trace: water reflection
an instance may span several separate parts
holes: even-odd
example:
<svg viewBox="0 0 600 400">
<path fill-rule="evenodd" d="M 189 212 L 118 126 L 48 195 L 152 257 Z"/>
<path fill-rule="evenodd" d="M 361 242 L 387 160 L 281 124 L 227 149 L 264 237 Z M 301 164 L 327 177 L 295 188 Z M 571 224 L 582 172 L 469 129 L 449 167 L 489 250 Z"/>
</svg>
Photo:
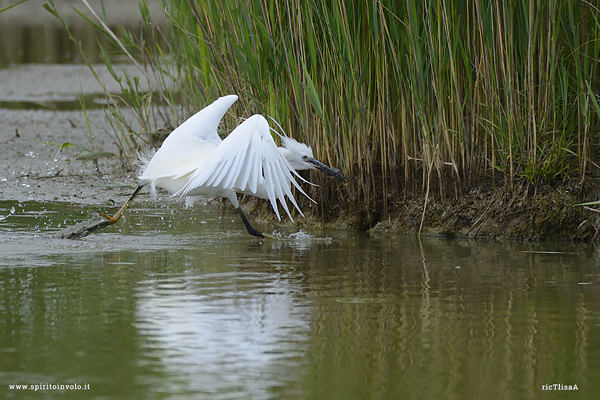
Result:
<svg viewBox="0 0 600 400">
<path fill-rule="evenodd" d="M 77 241 L 77 250 L 69 251 L 63 241 L 34 240 L 23 231 L 33 217 L 20 217 L 21 208 L 0 224 L 0 369 L 2 382 L 70 379 L 90 383 L 93 397 L 132 398 L 304 398 L 325 399 L 470 398 L 501 399 L 564 397 L 564 392 L 542 392 L 542 386 L 557 383 L 578 386 L 578 394 L 591 399 L 600 388 L 600 296 L 597 251 L 584 245 L 503 243 L 425 238 L 372 239 L 352 232 L 286 234 L 274 242 L 247 237 L 232 209 L 214 207 L 189 209 L 172 206 L 133 209 L 119 229 Z M 63 205 L 37 218 L 65 218 Z M 17 243 L 29 246 L 17 257 Z M 4 216 L 12 206 L 7 202 L 0 210 Z"/>
<path fill-rule="evenodd" d="M 45 25 L 26 25 L 0 24 L 0 67 L 5 67 L 16 64 L 26 64 L 30 63 L 37 64 L 62 63 L 74 62 L 79 63 L 84 61 L 77 49 L 76 44 L 69 37 L 65 30 L 57 27 L 53 24 Z M 101 62 L 102 56 L 98 42 L 106 48 L 109 43 L 106 38 L 98 34 L 92 26 L 80 24 L 71 27 L 74 36 L 86 51 L 86 57 L 93 63 Z"/>
<path fill-rule="evenodd" d="M 149 343 L 142 362 L 150 365 L 153 370 L 163 378 L 152 383 L 156 391 L 171 393 L 190 393 L 203 394 L 210 398 L 234 398 L 245 397 L 251 393 L 253 398 L 268 398 L 287 383 L 296 381 L 300 370 L 305 364 L 302 360 L 310 330 L 308 305 L 295 295 L 298 289 L 286 273 L 227 272 L 197 275 L 191 272 L 186 276 L 176 278 L 149 280 L 140 283 L 137 308 L 137 327 Z"/>
<path fill-rule="evenodd" d="M 345 261 L 336 260 L 347 267 L 341 276 L 332 265 L 329 278 L 337 284 L 325 285 L 326 291 L 316 291 L 315 296 L 322 299 L 315 306 L 314 338 L 309 353 L 319 374 L 311 375 L 314 381 L 309 384 L 315 396 L 327 388 L 326 398 L 392 398 L 399 393 L 426 393 L 425 398 L 532 398 L 539 394 L 542 382 L 569 381 L 587 388 L 598 384 L 588 372 L 590 362 L 597 364 L 588 354 L 598 352 L 598 340 L 591 339 L 590 330 L 598 334 L 598 314 L 585 311 L 598 300 L 598 291 L 583 288 L 577 284 L 592 277 L 597 282 L 597 271 L 594 260 L 587 266 L 578 255 L 548 255 L 523 253 L 520 244 L 500 246 L 478 242 L 426 240 L 422 242 L 402 242 L 366 253 L 363 260 L 356 259 L 356 252 Z M 326 270 L 313 271 L 322 281 Z M 363 381 L 349 380 L 346 376 L 363 376 Z"/>
</svg>

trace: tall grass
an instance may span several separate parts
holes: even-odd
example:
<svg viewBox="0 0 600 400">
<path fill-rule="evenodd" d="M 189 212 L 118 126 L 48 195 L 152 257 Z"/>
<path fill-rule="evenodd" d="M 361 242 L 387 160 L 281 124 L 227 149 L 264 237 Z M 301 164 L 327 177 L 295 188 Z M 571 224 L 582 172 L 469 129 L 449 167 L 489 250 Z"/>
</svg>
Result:
<svg viewBox="0 0 600 400">
<path fill-rule="evenodd" d="M 290 135 L 311 144 L 318 158 L 343 170 L 352 180 L 347 187 L 333 183 L 316 174 L 310 178 L 321 186 L 312 190 L 322 213 L 347 211 L 373 224 L 395 202 L 413 194 L 455 196 L 482 180 L 526 178 L 533 182 L 574 177 L 583 184 L 589 172 L 597 169 L 600 146 L 600 10 L 591 2 L 580 0 L 556 0 L 506 1 L 490 0 L 458 1 L 336 0 L 325 2 L 314 0 L 173 0 L 163 3 L 169 19 L 169 32 L 154 28 L 143 2 L 141 10 L 148 23 L 141 34 L 122 32 L 123 42 L 114 48 L 123 51 L 124 45 L 134 58 L 156 73 L 156 88 L 163 99 L 160 105 L 148 94 L 140 95 L 147 100 L 140 107 L 133 86 L 125 99 L 137 109 L 146 133 L 155 132 L 158 126 L 170 128 L 217 97 L 231 92 L 240 95 L 239 116 L 247 116 L 256 112 L 273 116 Z M 161 118 L 149 118 L 156 111 Z"/>
</svg>

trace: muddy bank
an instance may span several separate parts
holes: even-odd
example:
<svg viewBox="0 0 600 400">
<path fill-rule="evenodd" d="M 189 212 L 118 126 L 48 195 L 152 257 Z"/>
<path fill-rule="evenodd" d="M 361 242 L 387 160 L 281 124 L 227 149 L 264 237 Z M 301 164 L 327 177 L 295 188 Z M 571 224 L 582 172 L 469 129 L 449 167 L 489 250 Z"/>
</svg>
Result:
<svg viewBox="0 0 600 400">
<path fill-rule="evenodd" d="M 126 168 L 118 156 L 118 149 L 111 137 L 111 128 L 102 110 L 88 110 L 93 136 L 89 136 L 86 121 L 81 111 L 33 110 L 16 110 L 0 109 L 0 135 L 5 145 L 0 157 L 0 191 L 2 200 L 65 202 L 87 205 L 96 205 L 106 210 L 125 201 L 137 184 L 135 171 Z M 584 186 L 567 182 L 553 185 L 532 185 L 525 181 L 516 182 L 512 189 L 510 183 L 474 187 L 461 196 L 451 199 L 442 199 L 432 196 L 428 199 L 422 231 L 423 235 L 437 235 L 479 238 L 501 238 L 525 240 L 564 240 L 585 241 L 598 240 L 597 230 L 600 226 L 600 214 L 586 209 L 577 204 L 600 199 L 600 189 L 592 183 L 598 180 L 589 176 Z M 393 204 L 385 215 L 368 231 L 373 237 L 403 234 L 415 235 L 419 230 L 426 200 L 421 194 Z M 319 214 L 307 204 L 302 205 L 307 218 L 296 215 L 294 223 L 285 218 L 279 223 L 267 202 L 252 199 L 247 196 L 244 206 L 255 221 L 277 229 L 304 229 L 312 231 L 319 228 L 331 216 Z M 57 156 L 58 147 L 47 143 L 73 142 L 83 144 L 98 151 L 113 152 L 116 156 L 85 162 L 77 158 L 80 152 L 77 148 L 67 148 Z M 365 222 L 349 216 L 325 223 L 328 228 L 362 230 Z M 174 201 L 167 195 L 161 195 L 161 201 Z M 232 207 L 228 202 L 224 202 L 224 207 Z"/>
<path fill-rule="evenodd" d="M 87 120 L 81 109 L 78 98 L 98 95 L 101 100 L 103 90 L 86 65 L 77 64 L 57 65 L 34 65 L 28 64 L 0 70 L 0 133 L 4 149 L 0 154 L 0 196 L 2 200 L 29 201 L 53 201 L 103 205 L 124 201 L 136 185 L 135 172 L 125 167 L 119 153 L 112 127 L 102 109 L 92 99 L 87 105 Z M 94 69 L 110 91 L 118 92 L 119 87 L 104 65 L 95 65 Z M 82 151 L 80 145 L 92 152 L 101 152 L 114 155 L 86 161 L 80 158 L 88 151 Z M 132 65 L 122 64 L 115 68 L 120 74 L 124 70 L 135 76 L 142 75 Z M 60 145 L 70 143 L 78 145 L 66 148 L 59 153 Z M 126 116 L 134 123 L 135 118 L 124 110 Z M 147 83 L 142 77 L 140 81 L 147 88 Z"/>
<path fill-rule="evenodd" d="M 93 78 L 85 65 L 25 65 L 9 69 L 0 70 L 0 87 L 5 89 L 0 95 L 0 103 L 6 108 L 0 108 L 0 138 L 3 144 L 3 150 L 0 154 L 0 195 L 2 200 L 29 201 L 59 201 L 89 204 L 110 204 L 121 201 L 132 189 L 127 185 L 135 185 L 135 172 L 124 168 L 111 126 L 104 112 L 96 106 L 87 110 L 87 120 L 80 108 L 67 111 L 59 109 L 67 103 L 77 102 L 77 92 L 85 96 L 101 92 L 101 88 Z M 104 157 L 87 161 L 80 159 L 83 150 L 75 146 L 67 148 L 57 153 L 62 143 L 74 143 L 95 152 L 113 153 L 113 157 Z M 19 109 L 21 105 L 29 106 L 36 104 L 38 109 Z M 98 73 L 104 76 L 109 73 L 97 65 Z"/>
<path fill-rule="evenodd" d="M 35 60 L 74 59 L 73 48 L 65 33 L 60 31 L 60 22 L 41 7 L 47 1 L 31 0 L 0 14 L 0 66 L 4 60 L 11 67 L 0 69 L 0 139 L 3 145 L 0 155 L 0 200 L 19 202 L 30 201 L 65 202 L 87 205 L 98 205 L 102 209 L 125 200 L 136 186 L 135 171 L 126 168 L 120 158 L 111 125 L 98 105 L 104 100 L 102 87 L 94 77 L 87 66 L 82 64 L 40 64 Z M 137 0 L 104 1 L 108 25 L 122 24 L 131 27 L 142 22 Z M 96 41 L 96 33 L 70 6 L 83 9 L 83 3 L 78 0 L 57 1 L 57 6 L 72 27 L 81 26 L 86 39 L 83 44 Z M 94 69 L 109 91 L 119 93 L 120 87 L 103 64 L 97 64 Z M 57 153 L 63 143 L 72 143 L 86 148 L 92 152 L 102 152 L 115 155 L 85 161 L 80 147 L 74 146 Z M 115 64 L 114 69 L 120 75 L 125 69 L 130 75 L 139 77 L 143 87 L 148 88 L 147 82 L 136 68 L 129 64 Z M 150 7 L 153 14 L 164 14 L 157 1 Z M 79 99 L 82 95 L 86 102 L 87 117 L 82 113 Z M 0 9 L 14 3 L 10 0 L 0 0 Z M 127 118 L 136 126 L 134 117 L 124 109 Z M 100 2 L 90 2 L 97 11 L 101 11 Z"/>
<path fill-rule="evenodd" d="M 497 185 L 496 188 L 484 186 L 473 188 L 462 196 L 452 199 L 428 198 L 421 234 L 481 238 L 496 238 L 526 240 L 562 240 L 587 241 L 598 239 L 597 235 L 600 224 L 600 214 L 582 207 L 580 203 L 594 201 L 600 199 L 600 192 L 597 186 L 589 184 L 582 185 L 569 183 L 544 184 L 534 185 L 525 180 L 516 182 L 512 185 L 508 182 Z M 375 236 L 401 233 L 408 234 L 418 234 L 421 224 L 425 201 L 424 195 L 395 205 L 386 218 L 368 231 Z"/>
<path fill-rule="evenodd" d="M 29 201 L 52 201 L 91 204 L 100 204 L 118 202 L 131 188 L 120 186 L 132 184 L 133 172 L 124 169 L 122 163 L 117 156 L 100 158 L 96 162 L 77 159 L 81 151 L 74 147 L 65 149 L 57 155 L 58 147 L 47 142 L 62 144 L 66 142 L 78 143 L 90 148 L 118 154 L 118 150 L 106 132 L 110 129 L 102 110 L 95 110 L 88 113 L 94 134 L 93 144 L 88 136 L 87 123 L 81 111 L 23 110 L 14 110 L 0 109 L 0 136 L 4 145 L 0 160 L 0 191 L 2 200 Z"/>
</svg>

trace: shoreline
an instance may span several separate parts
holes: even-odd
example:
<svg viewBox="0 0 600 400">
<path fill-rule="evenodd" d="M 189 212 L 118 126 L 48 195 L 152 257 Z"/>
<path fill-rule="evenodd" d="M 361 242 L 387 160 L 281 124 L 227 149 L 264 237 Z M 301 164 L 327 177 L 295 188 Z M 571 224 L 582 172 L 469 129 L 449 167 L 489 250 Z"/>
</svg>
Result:
<svg viewBox="0 0 600 400">
<path fill-rule="evenodd" d="M 66 148 L 55 158 L 59 147 L 45 142 L 60 143 L 71 142 L 91 146 L 83 111 L 29 110 L 0 109 L 0 118 L 3 122 L 0 134 L 7 145 L 0 159 L 0 187 L 3 201 L 32 201 L 65 202 L 105 207 L 113 207 L 125 201 L 137 184 L 136 172 L 127 169 L 118 155 L 118 150 L 109 135 L 111 129 L 103 110 L 87 110 L 93 132 L 94 150 L 116 153 L 114 157 L 97 159 L 98 162 L 77 160 L 79 150 L 74 147 Z M 600 190 L 593 184 L 596 179 L 590 176 L 583 187 L 568 181 L 536 186 L 525 180 L 517 181 L 512 189 L 507 181 L 494 186 L 483 185 L 471 188 L 467 194 L 453 198 L 441 199 L 431 195 L 428 200 L 421 234 L 448 237 L 546 241 L 563 240 L 590 242 L 595 240 L 600 226 L 600 214 L 586 209 L 578 204 L 597 200 L 600 196 Z M 279 222 L 268 205 L 251 199 L 244 203 L 254 218 L 263 219 L 274 227 L 292 225 L 302 228 L 349 229 L 368 232 L 373 237 L 396 235 L 416 235 L 419 231 L 426 197 L 422 194 L 390 205 L 387 213 L 377 221 L 366 222 L 355 216 L 319 215 L 318 207 L 309 207 L 304 203 L 305 218 Z"/>
<path fill-rule="evenodd" d="M 484 238 L 526 241 L 563 241 L 590 242 L 596 239 L 600 222 L 600 214 L 586 209 L 579 204 L 596 200 L 597 188 L 590 185 L 571 185 L 567 183 L 541 184 L 537 186 L 524 179 L 511 186 L 510 182 L 503 182 L 493 189 L 482 186 L 472 188 L 468 194 L 454 199 L 429 199 L 422 231 L 423 234 L 466 238 Z M 391 211 L 389 219 L 374 226 L 369 232 L 375 235 L 386 235 L 400 231 L 410 235 L 418 233 L 423 212 L 424 196 L 420 196 Z"/>
<path fill-rule="evenodd" d="M 136 171 L 128 170 L 118 154 L 118 149 L 110 137 L 111 128 L 103 110 L 88 110 L 87 114 L 93 134 L 91 144 L 83 111 L 31 110 L 0 109 L 0 135 L 6 143 L 5 150 L 0 157 L 0 187 L 3 201 L 38 201 L 63 202 L 110 207 L 125 201 L 137 185 Z M 590 176 L 583 187 L 568 181 L 536 186 L 525 180 L 517 181 L 512 189 L 509 182 L 499 183 L 495 186 L 483 185 L 470 188 L 468 193 L 451 198 L 428 197 L 422 234 L 452 237 L 547 241 L 557 240 L 592 241 L 596 238 L 600 222 L 600 214 L 586 209 L 578 204 L 597 200 L 600 196 L 600 190 L 593 184 L 596 179 Z M 425 203 L 424 193 L 391 204 L 379 221 L 366 221 L 357 216 L 320 215 L 319 207 L 301 203 L 307 218 L 278 222 L 268 204 L 246 199 L 245 206 L 275 227 L 293 224 L 297 227 L 347 229 L 368 232 L 371 236 L 416 235 L 419 231 Z M 56 156 L 60 147 L 47 142 L 59 144 L 70 142 L 92 147 L 95 151 L 113 152 L 116 156 L 87 161 L 76 159 L 80 151 L 75 146 L 64 149 Z"/>
<path fill-rule="evenodd" d="M 29 101 L 50 105 L 37 110 L 0 108 L 0 136 L 6 144 L 5 150 L 0 157 L 0 190 L 4 201 L 34 201 L 69 202 L 106 208 L 123 203 L 137 185 L 136 171 L 128 170 L 119 156 L 119 149 L 111 138 L 112 128 L 102 109 L 90 109 L 86 111 L 90 124 L 91 136 L 82 110 L 64 111 L 51 108 L 53 102 L 75 101 L 79 90 L 83 95 L 98 94 L 101 89 L 84 64 L 38 66 L 24 65 L 0 71 L 0 85 L 9 88 L 0 99 L 9 102 Z M 525 179 L 517 180 L 512 188 L 509 182 L 492 184 L 483 180 L 464 194 L 449 198 L 441 198 L 431 195 L 428 200 L 422 234 L 474 238 L 502 238 L 514 240 L 553 240 L 594 241 L 600 226 L 600 214 L 576 205 L 600 199 L 600 192 L 595 177 L 590 175 L 582 187 L 576 180 L 534 185 Z M 274 227 L 293 224 L 297 227 L 319 227 L 365 231 L 372 236 L 414 235 L 419 232 L 426 196 L 419 193 L 391 203 L 383 216 L 348 216 L 340 209 L 338 217 L 306 202 L 301 203 L 308 218 L 278 222 L 269 207 L 259 202 L 246 201 L 245 207 L 259 210 L 257 218 L 266 220 Z M 81 150 L 74 146 L 64 149 L 56 156 L 60 146 L 50 144 L 74 143 L 88 147 L 94 151 L 115 153 L 113 157 L 87 161 L 76 159 Z M 114 84 L 100 64 L 96 69 L 108 84 Z"/>
</svg>

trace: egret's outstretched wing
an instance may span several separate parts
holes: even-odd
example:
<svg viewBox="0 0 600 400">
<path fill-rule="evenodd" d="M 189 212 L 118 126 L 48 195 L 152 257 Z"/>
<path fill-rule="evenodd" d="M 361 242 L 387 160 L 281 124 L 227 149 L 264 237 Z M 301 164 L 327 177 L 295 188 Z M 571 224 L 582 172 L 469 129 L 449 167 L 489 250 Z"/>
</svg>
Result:
<svg viewBox="0 0 600 400">
<path fill-rule="evenodd" d="M 217 133 L 218 126 L 223 117 L 228 110 L 238 99 L 238 95 L 229 95 L 221 97 L 189 118 L 170 134 L 164 142 L 162 147 L 169 146 L 178 142 L 186 146 L 195 140 L 212 144 L 216 146 L 220 144 L 221 140 Z"/>
<path fill-rule="evenodd" d="M 174 195 L 184 196 L 199 187 L 212 187 L 248 193 L 269 200 L 278 218 L 280 217 L 276 200 L 281 203 L 288 216 L 292 218 L 285 199 L 286 195 L 299 212 L 303 215 L 291 192 L 292 184 L 303 194 L 308 197 L 293 177 L 298 176 L 296 172 L 282 155 L 271 136 L 268 123 L 262 115 L 254 115 L 245 121 L 229 134 L 213 152 L 203 165 L 202 169 L 196 170 L 190 177 L 185 187 Z"/>
<path fill-rule="evenodd" d="M 185 174 L 196 169 L 199 163 L 216 147 L 220 144 L 221 140 L 217 132 L 218 126 L 225 113 L 238 98 L 238 95 L 229 95 L 220 98 L 191 117 L 170 133 L 156 153 L 148 163 L 139 178 L 148 181 L 153 181 L 159 178 Z"/>
</svg>

